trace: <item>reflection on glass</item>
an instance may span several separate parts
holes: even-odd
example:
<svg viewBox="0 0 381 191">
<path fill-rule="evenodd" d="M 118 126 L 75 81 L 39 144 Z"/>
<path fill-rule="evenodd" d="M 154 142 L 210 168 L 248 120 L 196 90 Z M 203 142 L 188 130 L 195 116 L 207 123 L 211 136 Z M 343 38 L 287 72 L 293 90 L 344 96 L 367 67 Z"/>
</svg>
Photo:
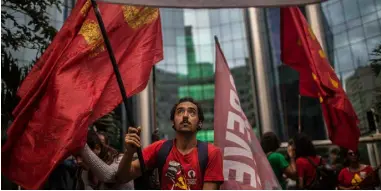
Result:
<svg viewBox="0 0 381 191">
<path fill-rule="evenodd" d="M 247 67 L 248 53 L 247 41 L 245 33 L 243 17 L 243 9 L 237 9 L 232 10 L 224 9 L 161 9 L 163 34 L 164 38 L 164 60 L 157 65 L 155 69 L 155 90 L 156 118 L 156 125 L 163 134 L 164 138 L 172 138 L 174 134 L 167 114 L 173 105 L 182 97 L 191 96 L 201 103 L 204 110 L 205 120 L 202 128 L 212 132 L 213 130 L 214 94 L 214 45 L 215 45 L 213 36 L 217 35 L 230 66 L 232 74 L 236 77 L 236 89 L 244 90 L 239 93 L 241 102 L 249 120 L 255 128 L 255 122 L 254 117 L 255 113 L 250 82 L 250 74 Z M 169 21 L 162 17 L 176 16 Z M 213 139 L 207 138 L 205 140 L 213 142 Z M 235 29 L 233 34 L 232 31 L 233 25 Z"/>
</svg>

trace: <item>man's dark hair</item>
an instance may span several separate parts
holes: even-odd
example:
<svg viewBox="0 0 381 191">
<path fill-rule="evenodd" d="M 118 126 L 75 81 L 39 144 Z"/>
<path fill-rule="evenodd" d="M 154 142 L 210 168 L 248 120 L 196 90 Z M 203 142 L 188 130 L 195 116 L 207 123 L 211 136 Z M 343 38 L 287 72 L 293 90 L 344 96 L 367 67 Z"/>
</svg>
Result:
<svg viewBox="0 0 381 191">
<path fill-rule="evenodd" d="M 190 102 L 196 105 L 197 107 L 198 113 L 198 117 L 201 122 L 204 121 L 204 116 L 203 111 L 199 103 L 194 100 L 193 98 L 189 97 L 186 97 L 182 98 L 172 107 L 170 115 L 170 120 L 173 121 L 174 119 L 175 114 L 177 106 L 181 103 L 186 102 Z"/>
<path fill-rule="evenodd" d="M 261 145 L 264 152 L 267 153 L 276 151 L 280 146 L 280 142 L 278 138 L 275 133 L 271 132 L 267 132 L 263 134 L 261 138 Z"/>
<path fill-rule="evenodd" d="M 301 157 L 316 156 L 316 151 L 314 146 L 310 138 L 305 134 L 301 133 L 301 134 L 296 135 L 294 139 L 295 147 L 295 152 L 296 158 Z"/>
</svg>

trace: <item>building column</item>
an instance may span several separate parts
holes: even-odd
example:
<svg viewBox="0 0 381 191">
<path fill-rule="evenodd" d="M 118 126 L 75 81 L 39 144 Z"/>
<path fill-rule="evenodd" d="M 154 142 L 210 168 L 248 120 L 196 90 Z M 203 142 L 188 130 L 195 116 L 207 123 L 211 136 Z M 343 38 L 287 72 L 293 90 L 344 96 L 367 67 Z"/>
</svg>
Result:
<svg viewBox="0 0 381 191">
<path fill-rule="evenodd" d="M 321 4 L 309 4 L 311 5 L 306 5 L 305 8 L 307 19 L 309 23 L 311 28 L 319 42 L 322 48 L 326 54 L 327 56 L 327 45 L 325 35 L 324 24 L 323 26 L 322 15 Z M 328 132 L 330 131 L 328 131 L 326 123 L 323 116 L 323 121 L 325 126 L 326 138 L 328 138 L 329 137 Z"/>
<path fill-rule="evenodd" d="M 254 74 L 254 87 L 256 91 L 254 91 L 257 113 L 259 119 L 258 123 L 262 134 L 265 132 L 271 131 L 275 132 L 274 127 L 273 105 L 271 101 L 270 88 L 268 76 L 267 66 L 271 65 L 268 50 L 268 44 L 267 37 L 264 31 L 266 30 L 266 26 L 264 22 L 263 9 L 257 8 L 248 8 L 248 31 L 250 38 L 249 47 L 251 47 L 251 56 L 252 70 Z"/>
<path fill-rule="evenodd" d="M 322 20 L 322 12 L 320 4 L 312 4 L 310 5 L 306 5 L 305 9 L 306 11 L 307 19 L 313 31 L 324 51 L 325 52 L 327 52 L 326 40 L 325 35 L 324 26 Z"/>
<path fill-rule="evenodd" d="M 135 109 L 137 113 L 137 123 L 136 125 L 141 127 L 142 128 L 141 137 L 141 143 L 143 148 L 151 144 L 151 137 L 153 130 L 152 120 L 153 118 L 153 88 L 152 71 L 147 85 L 145 89 L 136 96 L 137 100 L 136 98 L 137 103 Z"/>
</svg>

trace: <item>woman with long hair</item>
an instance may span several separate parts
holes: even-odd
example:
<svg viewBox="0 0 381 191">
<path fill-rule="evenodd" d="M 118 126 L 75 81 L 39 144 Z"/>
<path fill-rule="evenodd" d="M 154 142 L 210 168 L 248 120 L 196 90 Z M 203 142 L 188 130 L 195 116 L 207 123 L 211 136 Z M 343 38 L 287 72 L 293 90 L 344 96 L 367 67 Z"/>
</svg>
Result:
<svg viewBox="0 0 381 191">
<path fill-rule="evenodd" d="M 317 155 L 316 152 L 315 148 L 310 138 L 306 135 L 302 133 L 297 135 L 296 135 L 294 139 L 295 150 L 296 160 L 296 165 L 298 177 L 298 188 L 301 189 L 308 189 L 313 182 L 315 178 L 316 174 L 316 170 L 315 166 L 324 165 L 325 161 L 321 158 L 323 157 Z"/>
<path fill-rule="evenodd" d="M 346 190 L 357 190 L 362 189 L 368 190 L 373 189 L 380 184 L 379 180 L 377 177 L 377 171 L 374 171 L 371 166 L 359 162 L 360 157 L 359 152 L 351 150 L 346 149 L 342 149 L 343 151 L 342 153 L 346 155 L 345 158 L 345 163 L 346 167 L 341 170 L 338 179 L 338 188 Z"/>
<path fill-rule="evenodd" d="M 293 147 L 290 144 L 287 151 L 289 159 L 289 163 L 286 159 L 281 153 L 277 152 L 280 146 L 280 142 L 275 133 L 271 132 L 266 132 L 261 138 L 261 145 L 263 150 L 266 154 L 270 164 L 278 180 L 283 189 L 286 189 L 286 182 L 284 178 L 283 179 L 283 174 L 284 174 L 289 178 L 293 179 L 296 175 L 295 154 Z"/>
<path fill-rule="evenodd" d="M 134 188 L 133 181 L 123 184 L 119 184 L 115 179 L 115 175 L 122 157 L 116 150 L 102 143 L 97 133 L 92 130 L 88 130 L 87 143 L 80 153 L 80 157 L 77 157 L 79 165 L 85 169 L 81 174 L 84 189 L 100 189 L 104 190 L 111 189 L 115 190 L 118 189 L 130 190 Z"/>
</svg>

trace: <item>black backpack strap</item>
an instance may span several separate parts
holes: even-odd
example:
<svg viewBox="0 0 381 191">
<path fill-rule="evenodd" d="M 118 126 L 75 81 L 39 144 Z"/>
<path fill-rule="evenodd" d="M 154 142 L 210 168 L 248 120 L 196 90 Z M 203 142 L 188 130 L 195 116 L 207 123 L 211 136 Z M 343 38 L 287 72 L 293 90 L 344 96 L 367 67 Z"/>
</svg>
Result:
<svg viewBox="0 0 381 191">
<path fill-rule="evenodd" d="M 173 140 L 169 140 L 165 141 L 159 150 L 157 156 L 156 166 L 158 169 L 159 178 L 159 182 L 161 182 L 162 171 L 164 166 L 166 162 L 167 157 L 169 154 L 173 146 Z"/>
<path fill-rule="evenodd" d="M 198 157 L 199 163 L 201 174 L 202 172 L 201 176 L 202 184 L 203 184 L 205 172 L 207 167 L 208 161 L 208 144 L 207 142 L 199 141 L 199 140 L 197 141 Z"/>
</svg>

